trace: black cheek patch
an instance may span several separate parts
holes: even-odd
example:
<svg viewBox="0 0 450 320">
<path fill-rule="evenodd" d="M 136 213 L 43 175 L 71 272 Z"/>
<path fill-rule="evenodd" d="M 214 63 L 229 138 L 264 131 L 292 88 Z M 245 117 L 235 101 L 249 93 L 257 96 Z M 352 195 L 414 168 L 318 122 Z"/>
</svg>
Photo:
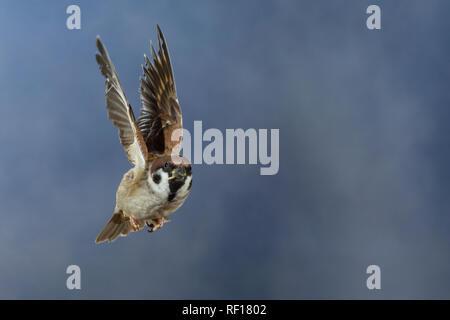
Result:
<svg viewBox="0 0 450 320">
<path fill-rule="evenodd" d="M 189 184 L 188 189 L 189 190 L 190 190 L 192 185 L 192 178 Z"/>
<path fill-rule="evenodd" d="M 159 184 L 161 180 L 161 176 L 158 174 L 154 174 L 152 180 L 153 178 L 154 183 Z"/>
<path fill-rule="evenodd" d="M 168 198 L 168 200 L 169 202 L 173 200 L 174 199 L 176 195 L 178 190 L 184 185 L 185 181 L 185 179 L 181 180 L 174 179 L 169 181 L 169 185 L 170 191 Z"/>
</svg>

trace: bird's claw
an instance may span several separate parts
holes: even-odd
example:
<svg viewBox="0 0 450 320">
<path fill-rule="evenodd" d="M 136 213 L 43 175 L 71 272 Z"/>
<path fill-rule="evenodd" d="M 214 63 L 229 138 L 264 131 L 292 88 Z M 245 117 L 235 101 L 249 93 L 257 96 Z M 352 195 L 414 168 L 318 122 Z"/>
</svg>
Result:
<svg viewBox="0 0 450 320">
<path fill-rule="evenodd" d="M 130 223 L 133 230 L 134 231 L 138 231 L 140 230 L 139 223 L 137 220 L 131 217 L 130 218 Z"/>
<path fill-rule="evenodd" d="M 159 229 L 163 226 L 165 222 L 169 222 L 172 221 L 168 218 L 162 217 L 164 218 L 160 218 L 152 220 L 153 223 L 149 224 L 150 223 L 146 222 L 146 225 L 151 229 L 147 231 L 149 232 L 153 232 Z"/>
</svg>

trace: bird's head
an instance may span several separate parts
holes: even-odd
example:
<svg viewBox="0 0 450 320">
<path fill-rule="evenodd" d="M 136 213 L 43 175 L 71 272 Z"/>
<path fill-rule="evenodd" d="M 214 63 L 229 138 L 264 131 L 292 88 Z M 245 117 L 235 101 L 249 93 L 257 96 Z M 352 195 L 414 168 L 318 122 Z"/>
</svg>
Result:
<svg viewBox="0 0 450 320">
<path fill-rule="evenodd" d="M 152 163 L 149 172 L 149 183 L 152 188 L 153 189 L 162 193 L 167 193 L 168 202 L 179 198 L 187 196 L 190 190 L 192 182 L 192 172 L 191 165 L 188 159 L 181 156 L 169 155 L 157 158 Z"/>
</svg>

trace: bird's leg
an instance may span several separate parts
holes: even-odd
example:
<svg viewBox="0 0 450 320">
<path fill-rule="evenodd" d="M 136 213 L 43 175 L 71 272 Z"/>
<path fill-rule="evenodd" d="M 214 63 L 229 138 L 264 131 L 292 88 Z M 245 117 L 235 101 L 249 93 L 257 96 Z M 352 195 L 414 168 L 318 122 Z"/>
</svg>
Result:
<svg viewBox="0 0 450 320">
<path fill-rule="evenodd" d="M 140 229 L 139 222 L 137 220 L 130 216 L 129 219 L 130 217 L 130 223 L 133 230 L 134 231 L 139 231 Z"/>
<path fill-rule="evenodd" d="M 154 219 L 153 219 L 151 224 L 146 223 L 148 227 L 149 227 L 152 229 L 148 231 L 150 232 L 153 232 L 159 229 L 163 226 L 165 222 L 170 222 L 170 219 L 165 217 L 162 218 Z"/>
<path fill-rule="evenodd" d="M 124 221 L 125 221 L 129 220 L 130 222 L 131 227 L 133 231 L 139 231 L 140 229 L 139 223 L 137 219 L 133 218 L 129 213 L 123 210 L 120 211 L 122 212 Z"/>
<path fill-rule="evenodd" d="M 163 226 L 164 222 L 164 218 L 160 218 L 153 220 L 155 223 L 153 226 L 152 231 L 153 232 L 159 229 Z"/>
</svg>

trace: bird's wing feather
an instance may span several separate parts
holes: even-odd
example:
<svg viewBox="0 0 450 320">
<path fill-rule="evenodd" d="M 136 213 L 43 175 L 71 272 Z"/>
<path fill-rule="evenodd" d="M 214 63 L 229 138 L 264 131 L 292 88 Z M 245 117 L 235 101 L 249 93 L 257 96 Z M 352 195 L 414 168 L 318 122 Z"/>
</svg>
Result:
<svg viewBox="0 0 450 320">
<path fill-rule="evenodd" d="M 142 105 L 141 114 L 137 122 L 141 131 L 149 153 L 153 155 L 169 155 L 174 154 L 178 155 L 180 150 L 182 137 L 182 118 L 181 109 L 177 98 L 174 78 L 167 45 L 164 37 L 158 25 L 158 53 L 157 55 L 152 44 L 151 48 L 153 63 L 145 56 L 145 66 L 142 67 L 144 75 L 141 79 L 140 93 Z"/>
<path fill-rule="evenodd" d="M 147 149 L 139 128 L 136 123 L 135 117 L 132 109 L 126 97 L 123 89 L 121 85 L 114 66 L 104 46 L 99 37 L 97 37 L 96 42 L 99 53 L 96 54 L 96 59 L 99 65 L 101 73 L 106 77 L 106 90 L 105 94 L 106 98 L 106 105 L 108 113 L 108 118 L 113 122 L 114 126 L 118 129 L 120 141 L 127 155 L 129 161 L 137 167 L 144 168 L 146 164 L 147 156 Z"/>
</svg>

